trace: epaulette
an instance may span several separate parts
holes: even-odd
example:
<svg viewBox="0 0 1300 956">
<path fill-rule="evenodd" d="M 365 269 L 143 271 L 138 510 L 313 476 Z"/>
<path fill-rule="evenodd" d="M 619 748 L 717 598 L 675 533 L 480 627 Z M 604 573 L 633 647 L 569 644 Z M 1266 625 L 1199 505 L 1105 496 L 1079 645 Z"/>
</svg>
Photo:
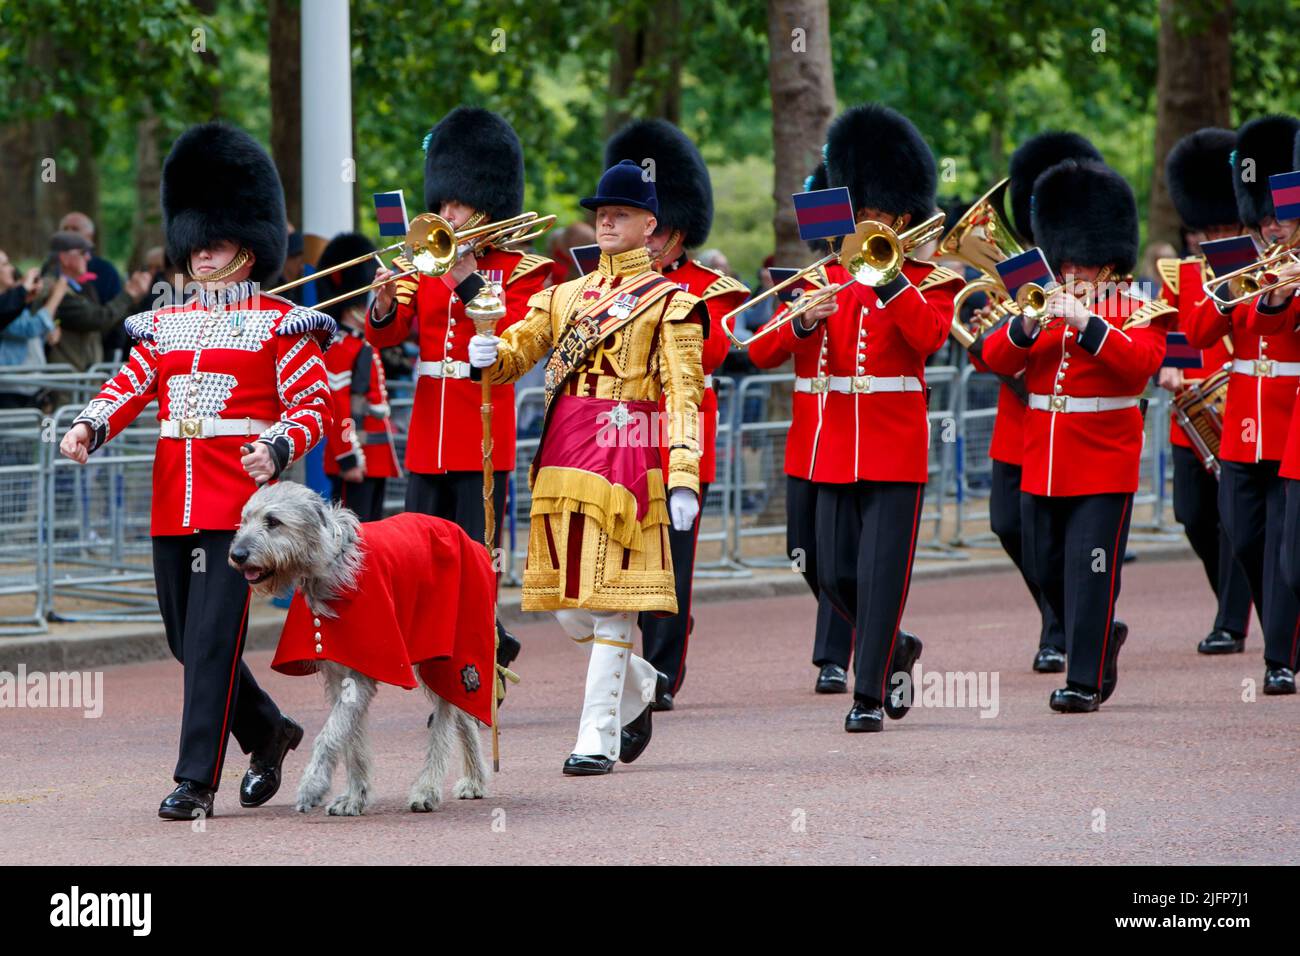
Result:
<svg viewBox="0 0 1300 956">
<path fill-rule="evenodd" d="M 337 324 L 333 318 L 324 312 L 301 306 L 296 306 L 283 315 L 275 330 L 278 335 L 287 336 L 299 335 L 311 332 L 317 333 L 317 337 L 323 348 L 331 342 L 337 330 Z"/>
<path fill-rule="evenodd" d="M 749 291 L 743 284 L 731 276 L 721 275 L 703 290 L 700 297 L 703 301 L 717 296 L 731 294 L 738 294 L 748 297 Z"/>
<path fill-rule="evenodd" d="M 917 289 L 922 292 L 942 284 L 953 281 L 962 281 L 963 277 L 954 271 L 945 267 L 935 265 L 932 270 L 921 282 Z"/>
<path fill-rule="evenodd" d="M 1162 300 L 1157 299 L 1144 302 L 1141 307 L 1127 317 L 1122 327 L 1125 330 L 1136 327 L 1145 327 L 1157 320 L 1177 315 L 1178 310 Z"/>
<path fill-rule="evenodd" d="M 673 294 L 664 311 L 662 321 L 667 322 L 680 321 L 689 316 L 702 299 L 690 293 L 682 291 Z"/>
<path fill-rule="evenodd" d="M 1156 267 L 1163 286 L 1176 296 L 1179 291 L 1179 277 L 1182 260 L 1175 258 L 1159 258 L 1156 262 Z"/>
<path fill-rule="evenodd" d="M 152 342 L 156 341 L 155 330 L 155 313 L 150 311 L 133 314 L 124 320 L 124 328 L 128 335 L 137 340 Z"/>
<path fill-rule="evenodd" d="M 552 266 L 552 259 L 533 254 L 524 254 L 512 271 L 506 282 L 512 282 L 529 273 L 539 268 Z"/>
</svg>

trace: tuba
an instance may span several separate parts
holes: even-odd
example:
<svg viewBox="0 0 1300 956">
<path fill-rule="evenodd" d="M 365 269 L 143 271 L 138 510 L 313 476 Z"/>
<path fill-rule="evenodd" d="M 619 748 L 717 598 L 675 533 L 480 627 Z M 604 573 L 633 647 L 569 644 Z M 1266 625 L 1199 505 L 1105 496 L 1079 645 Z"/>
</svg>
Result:
<svg viewBox="0 0 1300 956">
<path fill-rule="evenodd" d="M 981 335 L 1017 311 L 1004 289 L 996 271 L 997 264 L 1026 250 L 1025 242 L 1013 229 L 1005 209 L 1009 179 L 1003 179 L 972 205 L 953 226 L 940 242 L 936 255 L 957 259 L 978 270 L 982 275 L 966 284 L 955 296 L 951 335 L 962 347 L 969 350 Z M 969 297 L 978 293 L 986 293 L 993 308 L 991 314 L 968 325 L 960 319 L 961 308 Z"/>
</svg>

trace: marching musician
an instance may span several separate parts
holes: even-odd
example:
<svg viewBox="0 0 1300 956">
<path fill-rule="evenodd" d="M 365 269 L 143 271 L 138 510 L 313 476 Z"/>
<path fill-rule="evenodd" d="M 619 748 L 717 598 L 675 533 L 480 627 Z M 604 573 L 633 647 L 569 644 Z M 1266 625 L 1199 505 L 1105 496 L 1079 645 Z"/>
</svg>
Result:
<svg viewBox="0 0 1300 956">
<path fill-rule="evenodd" d="M 1166 160 L 1166 185 L 1183 224 L 1188 257 L 1182 260 L 1161 260 L 1160 269 L 1167 272 L 1160 292 L 1165 301 L 1187 316 L 1205 300 L 1205 262 L 1200 253 L 1200 243 L 1242 234 L 1232 182 L 1231 159 L 1237 136 L 1231 129 L 1206 128 L 1185 136 L 1174 146 Z M 1243 650 L 1251 612 L 1251 589 L 1244 570 L 1233 555 L 1232 547 L 1220 521 L 1217 480 L 1198 455 L 1190 437 L 1171 414 L 1170 435 L 1173 463 L 1173 510 L 1203 566 L 1218 604 L 1213 630 L 1197 644 L 1199 654 L 1237 653 Z M 1201 368 L 1161 367 L 1157 383 L 1177 397 L 1191 382 L 1200 382 L 1232 362 L 1231 342 L 1222 336 L 1201 351 Z M 1180 319 L 1175 317 L 1169 330 L 1180 330 Z"/>
<path fill-rule="evenodd" d="M 720 319 L 748 297 L 748 289 L 734 278 L 707 267 L 687 255 L 686 249 L 699 249 L 707 239 L 713 216 L 713 193 L 708 169 L 694 143 L 674 125 L 661 119 L 632 122 L 610 138 L 604 154 L 607 168 L 627 158 L 645 169 L 653 169 L 658 206 L 657 229 L 647 245 L 655 268 L 679 287 L 701 299 L 709 315 L 710 329 L 703 343 L 704 394 L 701 406 L 699 481 L 700 502 L 705 502 L 710 484 L 715 480 L 718 406 L 711 376 L 729 354 L 728 340 Z M 671 710 L 686 673 L 686 654 L 693 627 L 691 600 L 699 518 L 689 530 L 668 530 L 678 611 L 670 616 L 643 612 L 639 617 L 644 657 L 667 678 L 667 688 L 651 705 L 657 710 Z M 666 480 L 670 449 L 662 449 Z M 661 411 L 666 399 L 660 396 Z"/>
<path fill-rule="evenodd" d="M 813 481 L 814 463 L 821 440 L 827 397 L 827 345 L 824 323 L 819 323 L 806 337 L 776 333 L 754 340 L 747 350 L 750 358 L 759 369 L 775 368 L 793 357 L 795 376 L 791 423 L 785 442 L 787 553 L 797 565 L 818 603 L 812 661 L 819 671 L 813 690 L 818 693 L 848 693 L 848 669 L 853 648 L 852 621 L 833 606 L 829 593 L 822 590 L 818 578 L 816 523 L 817 498 L 821 485 Z M 826 189 L 826 164 L 819 163 L 805 183 L 805 191 Z M 827 282 L 824 269 L 809 276 L 806 283 L 813 290 L 824 288 Z M 783 322 L 785 307 L 779 308 L 762 329 Z M 814 252 L 825 252 L 824 243 L 817 241 L 808 243 Z"/>
<path fill-rule="evenodd" d="M 885 712 L 900 719 L 911 705 L 909 675 L 922 650 L 919 638 L 900 630 L 911 574 L 926 482 L 929 435 L 924 378 L 925 361 L 945 343 L 951 326 L 952 302 L 962 277 L 932 263 L 903 258 L 896 277 L 874 288 L 858 282 L 795 318 L 780 335 L 811 338 L 823 323 L 827 379 L 822 431 L 811 477 L 819 485 L 816 509 L 817 559 L 820 584 L 843 614 L 855 622 L 854 702 L 844 722 L 847 732 L 882 731 Z M 856 221 L 876 220 L 899 234 L 929 218 L 934 209 L 937 172 L 932 153 L 910 120 L 886 106 L 868 104 L 848 109 L 830 126 L 825 154 L 829 187 L 848 187 Z M 837 263 L 826 268 L 828 282 L 841 285 L 851 276 Z"/>
<path fill-rule="evenodd" d="M 668 531 L 690 532 L 699 515 L 700 407 L 703 397 L 702 347 L 709 330 L 708 310 L 699 299 L 653 269 L 648 246 L 658 229 L 656 185 L 636 162 L 625 160 L 604 172 L 595 195 L 580 202 L 595 213 L 600 262 L 589 274 L 534 294 L 524 320 L 497 337 L 475 336 L 470 343 L 470 360 L 494 385 L 515 381 L 547 355 L 545 423 L 533 466 L 530 540 L 522 594 L 524 611 L 553 611 L 568 636 L 591 649 L 577 742 L 562 771 L 575 776 L 609 774 L 617 759 L 630 764 L 641 755 L 651 735 L 651 704 L 665 689 L 666 678 L 633 652 L 633 628 L 638 613 L 678 611 Z M 662 469 L 659 436 L 653 427 L 663 395 L 669 428 L 667 479 Z"/>
<path fill-rule="evenodd" d="M 324 357 L 333 405 L 333 426 L 328 430 L 323 470 L 330 479 L 333 499 L 352 510 L 364 522 L 382 519 L 387 479 L 399 474 L 393 446 L 385 374 L 378 350 L 365 340 L 366 319 L 369 303 L 366 297 L 358 296 L 325 306 L 323 310 L 338 322 L 339 330 Z M 376 254 L 376 246 L 362 234 L 348 232 L 337 235 L 326 245 L 317 264 L 316 301 L 323 303 L 338 296 L 365 288 L 371 281 L 371 267 L 366 261 L 327 273 L 330 268 L 363 255 Z"/>
<path fill-rule="evenodd" d="M 1052 272 L 1066 281 L 1048 294 L 1045 305 L 1046 329 L 1028 313 L 1015 317 L 987 339 L 983 358 L 994 371 L 1008 376 L 1024 372 L 1030 398 L 1024 424 L 1024 458 L 1021 501 L 1025 559 L 1031 575 L 1065 628 L 1067 644 L 1067 685 L 1051 693 L 1050 708 L 1059 712 L 1092 712 L 1113 692 L 1117 681 L 1117 658 L 1128 628 L 1113 626 L 1143 440 L 1142 391 L 1164 357 L 1166 305 L 1144 302 L 1126 289 L 1139 246 L 1137 208 L 1131 187 L 1117 173 L 1097 161 L 1068 159 L 1043 172 L 1033 187 L 1032 230 Z"/>
<path fill-rule="evenodd" d="M 1295 694 L 1294 670 L 1300 603 L 1278 567 L 1284 546 L 1285 482 L 1280 470 L 1300 380 L 1300 333 L 1255 308 L 1255 303 L 1223 304 L 1233 296 L 1227 281 L 1211 285 L 1210 294 L 1186 319 L 1185 330 L 1190 345 L 1205 348 L 1230 335 L 1233 348 L 1232 371 L 1226 400 L 1220 454 L 1219 506 L 1221 522 L 1247 578 L 1256 605 L 1261 607 L 1265 668 L 1264 694 Z M 1292 238 L 1298 221 L 1276 219 L 1269 183 L 1269 175 L 1291 171 L 1299 119 L 1273 114 L 1246 122 L 1238 131 L 1232 170 L 1239 219 L 1263 245 Z"/>
<path fill-rule="evenodd" d="M 407 479 L 406 510 L 453 520 L 476 541 L 484 541 L 485 527 L 480 385 L 471 381 L 467 348 L 475 329 L 464 308 L 489 283 L 496 289 L 507 310 L 496 326 L 499 333 L 522 320 L 529 299 L 542 289 L 552 265 L 547 258 L 490 246 L 466 253 L 441 277 L 422 275 L 380 287 L 368 317 L 367 338 L 378 349 L 402 343 L 418 324 L 420 358 L 415 371 L 417 382 L 405 456 Z M 518 136 L 503 117 L 482 108 L 457 107 L 441 119 L 426 138 L 425 204 L 459 231 L 515 216 L 523 209 L 524 159 Z M 494 540 L 500 542 L 508 478 L 515 465 L 516 412 L 513 385 L 493 391 Z M 518 641 L 498 624 L 499 664 L 508 665 L 519 652 Z M 374 273 L 377 280 L 394 273 L 382 267 Z M 399 257 L 395 265 L 404 269 L 410 265 Z"/>
<path fill-rule="evenodd" d="M 162 199 L 168 258 L 185 268 L 197 290 L 187 301 L 131 316 L 125 326 L 136 343 L 123 367 L 86 406 L 60 444 L 62 454 L 80 463 L 129 425 L 147 405 L 157 399 L 160 436 L 155 457 L 151 528 L 156 590 L 170 650 L 184 666 L 184 700 L 175 790 L 160 804 L 159 815 L 169 820 L 211 816 L 230 734 L 252 758 L 240 788 L 240 805 L 251 808 L 267 802 L 279 788 L 284 755 L 300 743 L 304 730 L 280 710 L 242 661 L 250 603 L 249 574 L 234 569 L 226 559 L 244 504 L 259 485 L 273 480 L 324 436 L 332 413 L 322 349 L 336 329 L 330 316 L 260 292 L 259 283 L 279 273 L 287 238 L 282 186 L 270 157 L 246 132 L 225 124 L 211 123 L 190 128 L 177 139 L 162 169 Z"/>
</svg>

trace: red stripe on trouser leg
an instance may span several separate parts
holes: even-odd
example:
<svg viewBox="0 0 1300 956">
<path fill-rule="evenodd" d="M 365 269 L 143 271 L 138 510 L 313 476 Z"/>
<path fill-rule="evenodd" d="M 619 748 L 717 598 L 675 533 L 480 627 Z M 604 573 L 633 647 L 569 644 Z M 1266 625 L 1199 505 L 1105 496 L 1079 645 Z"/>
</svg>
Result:
<svg viewBox="0 0 1300 956">
<path fill-rule="evenodd" d="M 582 547 L 585 517 L 581 514 L 573 512 L 570 516 L 570 521 L 565 561 L 566 582 L 565 587 L 565 597 L 571 599 L 578 599 L 580 591 Z"/>
<path fill-rule="evenodd" d="M 899 606 L 886 660 L 879 699 L 883 703 L 886 699 L 886 687 L 890 677 L 893 654 L 896 646 L 899 630 L 910 586 L 910 576 L 913 565 L 919 527 L 919 522 L 924 485 L 919 485 L 914 509 L 913 528 L 909 549 L 906 573 Z"/>
<path fill-rule="evenodd" d="M 1125 522 L 1132 504 L 1132 496 L 1130 495 L 1121 514 L 1114 545 L 1112 550 L 1110 584 L 1107 613 L 1096 687 L 1099 692 L 1102 688 L 1106 657 L 1112 626 L 1115 601 L 1115 582 L 1119 566 L 1123 560 L 1123 555 L 1119 553 L 1120 540 Z"/>
<path fill-rule="evenodd" d="M 234 694 L 234 686 L 242 653 L 242 648 L 252 592 L 250 587 L 247 593 L 244 607 L 236 639 L 236 645 L 233 657 L 225 707 L 211 787 L 216 789 L 224 757 L 224 752 L 228 741 L 230 712 Z"/>
</svg>

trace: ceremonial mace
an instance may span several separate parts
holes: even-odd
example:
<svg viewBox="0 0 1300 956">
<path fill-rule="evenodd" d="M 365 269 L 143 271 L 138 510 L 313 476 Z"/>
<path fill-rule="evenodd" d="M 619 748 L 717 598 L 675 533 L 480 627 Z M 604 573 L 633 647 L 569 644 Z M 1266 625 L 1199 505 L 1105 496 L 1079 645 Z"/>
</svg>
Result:
<svg viewBox="0 0 1300 956">
<path fill-rule="evenodd" d="M 498 701 L 504 694 L 504 679 L 519 684 L 519 676 L 498 663 L 497 655 L 500 646 L 496 612 L 495 581 L 495 523 L 492 418 L 493 410 L 490 383 L 484 369 L 481 387 L 482 450 L 483 458 L 483 500 L 485 519 L 484 542 L 493 566 L 494 588 L 493 598 L 494 672 L 491 705 L 492 727 L 492 759 L 494 773 L 499 771 Z M 465 313 L 472 321 L 478 335 L 494 337 L 497 321 L 506 314 L 506 308 L 495 287 L 489 283 L 465 307 Z"/>
</svg>

